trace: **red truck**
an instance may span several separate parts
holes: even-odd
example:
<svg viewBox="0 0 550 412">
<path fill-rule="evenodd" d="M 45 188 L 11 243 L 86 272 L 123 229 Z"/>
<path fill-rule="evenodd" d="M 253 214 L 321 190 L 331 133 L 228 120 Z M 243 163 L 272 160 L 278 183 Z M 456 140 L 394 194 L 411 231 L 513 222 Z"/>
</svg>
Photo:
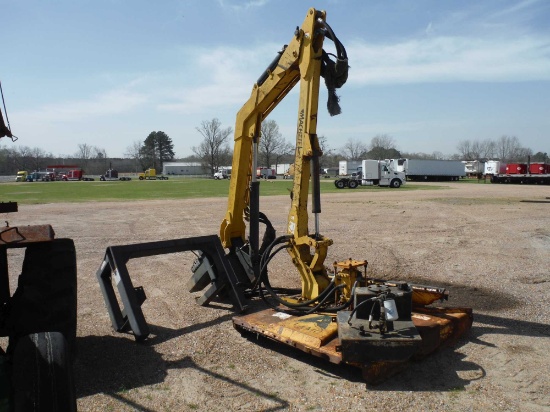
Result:
<svg viewBox="0 0 550 412">
<path fill-rule="evenodd" d="M 84 176 L 84 172 L 79 166 L 75 165 L 49 165 L 46 169 L 47 174 L 49 175 L 51 180 L 72 181 L 92 181 L 95 179 L 88 177 Z"/>
</svg>

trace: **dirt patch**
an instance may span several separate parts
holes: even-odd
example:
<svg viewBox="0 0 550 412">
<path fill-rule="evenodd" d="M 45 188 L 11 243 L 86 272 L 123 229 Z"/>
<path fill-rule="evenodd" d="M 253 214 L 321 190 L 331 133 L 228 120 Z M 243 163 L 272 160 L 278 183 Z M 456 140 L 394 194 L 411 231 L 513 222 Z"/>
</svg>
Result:
<svg viewBox="0 0 550 412">
<path fill-rule="evenodd" d="M 550 204 L 520 202 L 525 199 L 543 199 L 550 194 L 549 187 L 478 184 L 449 184 L 447 189 L 414 191 L 392 190 L 364 192 L 359 189 L 326 195 L 322 199 L 321 232 L 334 241 L 326 261 L 367 258 L 372 275 L 446 287 L 450 292 L 449 305 L 474 307 L 474 324 L 469 337 L 421 361 L 411 363 L 403 372 L 379 386 L 366 387 L 357 368 L 335 365 L 268 341 L 243 338 L 231 325 L 231 306 L 217 303 L 209 307 L 198 306 L 186 287 L 194 254 L 184 253 L 137 260 L 129 267 L 134 285 L 143 286 L 148 297 L 142 308 L 152 331 L 151 339 L 138 345 L 130 335 L 113 332 L 95 274 L 108 246 L 202 235 L 217 234 L 227 205 L 224 198 L 175 201 L 156 200 L 121 203 L 56 204 L 20 206 L 19 213 L 9 216 L 11 224 L 52 224 L 58 237 L 73 238 L 77 248 L 79 292 L 78 357 L 76 364 L 78 406 L 80 411 L 220 411 L 233 410 L 252 411 L 415 410 L 466 411 L 476 410 L 537 411 L 550 410 L 550 326 L 550 276 L 547 269 L 550 261 Z M 280 253 L 269 268 L 276 286 L 299 287 L 300 281 L 286 254 Z M 280 233 L 286 225 L 289 202 L 288 196 L 263 198 L 262 208 Z M 10 266 L 21 264 L 21 250 L 10 250 Z M 17 272 L 12 270 L 11 284 L 15 286 Z"/>
</svg>

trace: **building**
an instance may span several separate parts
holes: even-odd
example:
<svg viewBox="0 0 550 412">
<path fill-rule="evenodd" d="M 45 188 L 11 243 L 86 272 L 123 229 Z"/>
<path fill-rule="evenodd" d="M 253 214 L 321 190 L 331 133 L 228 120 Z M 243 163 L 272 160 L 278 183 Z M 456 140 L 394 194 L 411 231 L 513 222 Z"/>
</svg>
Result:
<svg viewBox="0 0 550 412">
<path fill-rule="evenodd" d="M 176 175 L 199 176 L 206 175 L 208 174 L 204 167 L 198 162 L 164 162 L 163 167 L 162 174 L 167 175 Z"/>
</svg>

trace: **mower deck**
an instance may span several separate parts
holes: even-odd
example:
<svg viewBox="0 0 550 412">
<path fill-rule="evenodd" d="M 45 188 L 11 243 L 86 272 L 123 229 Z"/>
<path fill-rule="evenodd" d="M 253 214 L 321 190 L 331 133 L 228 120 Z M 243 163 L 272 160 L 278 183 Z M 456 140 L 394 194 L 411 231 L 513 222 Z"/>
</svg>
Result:
<svg viewBox="0 0 550 412">
<path fill-rule="evenodd" d="M 420 358 L 429 354 L 444 345 L 451 344 L 464 335 L 470 330 L 473 320 L 472 310 L 468 308 L 423 307 L 413 309 L 412 321 L 418 333 L 396 327 L 395 331 L 380 335 L 376 333 L 365 333 L 355 337 L 357 345 L 353 351 L 353 344 L 342 352 L 342 343 L 338 335 L 338 324 L 334 314 L 314 314 L 302 316 L 294 316 L 269 309 L 233 318 L 233 325 L 237 330 L 263 336 L 296 348 L 302 351 L 322 358 L 336 364 L 345 363 L 361 368 L 365 380 L 371 384 L 380 382 L 402 368 L 409 359 Z M 349 353 L 359 353 L 367 351 L 371 353 L 364 353 L 358 357 Z M 379 353 L 387 353 L 386 359 L 381 359 Z M 365 359 L 359 363 L 357 359 Z M 351 330 L 344 333 L 353 333 Z"/>
</svg>

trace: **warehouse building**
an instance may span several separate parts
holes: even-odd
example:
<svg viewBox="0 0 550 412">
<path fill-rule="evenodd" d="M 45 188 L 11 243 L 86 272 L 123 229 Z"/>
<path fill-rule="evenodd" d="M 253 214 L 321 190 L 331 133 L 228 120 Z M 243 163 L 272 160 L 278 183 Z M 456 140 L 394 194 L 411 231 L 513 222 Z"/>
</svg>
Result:
<svg viewBox="0 0 550 412">
<path fill-rule="evenodd" d="M 198 162 L 165 162 L 163 165 L 163 169 L 162 173 L 165 175 L 179 175 L 196 176 L 200 176 L 208 174 L 203 166 Z"/>
</svg>

